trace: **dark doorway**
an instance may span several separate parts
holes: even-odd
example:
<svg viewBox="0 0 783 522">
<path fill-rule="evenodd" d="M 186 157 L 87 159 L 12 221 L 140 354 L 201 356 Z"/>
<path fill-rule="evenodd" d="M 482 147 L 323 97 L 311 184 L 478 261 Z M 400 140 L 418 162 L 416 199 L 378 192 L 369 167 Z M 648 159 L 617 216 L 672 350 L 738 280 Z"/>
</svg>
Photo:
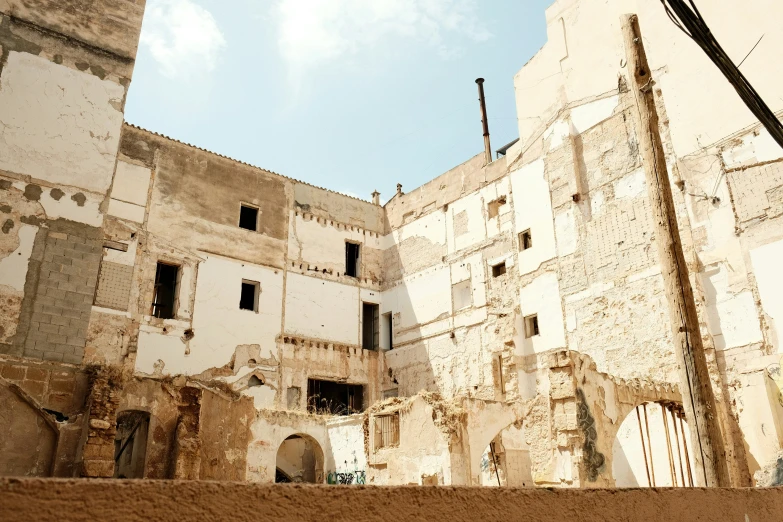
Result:
<svg viewBox="0 0 783 522">
<path fill-rule="evenodd" d="M 362 336 L 362 345 L 363 349 L 372 350 L 377 350 L 379 346 L 380 335 L 379 334 L 380 323 L 379 318 L 379 304 L 363 303 L 362 326 L 363 335 Z"/>
<path fill-rule="evenodd" d="M 360 245 L 358 244 L 346 242 L 346 266 L 345 275 L 352 277 L 358 277 L 359 267 Z"/>
<path fill-rule="evenodd" d="M 340 415 L 348 415 L 360 412 L 364 410 L 363 397 L 363 385 L 357 385 L 312 379 L 308 379 L 308 412 L 313 413 Z"/>
<path fill-rule="evenodd" d="M 144 478 L 146 456 L 147 438 L 149 427 L 149 413 L 140 411 L 123 411 L 118 416 L 115 440 L 115 461 L 114 478 Z"/>
<path fill-rule="evenodd" d="M 174 318 L 175 310 L 176 292 L 179 273 L 179 266 L 158 262 L 157 265 L 153 299 L 152 316 L 163 319 L 170 319 Z"/>
</svg>

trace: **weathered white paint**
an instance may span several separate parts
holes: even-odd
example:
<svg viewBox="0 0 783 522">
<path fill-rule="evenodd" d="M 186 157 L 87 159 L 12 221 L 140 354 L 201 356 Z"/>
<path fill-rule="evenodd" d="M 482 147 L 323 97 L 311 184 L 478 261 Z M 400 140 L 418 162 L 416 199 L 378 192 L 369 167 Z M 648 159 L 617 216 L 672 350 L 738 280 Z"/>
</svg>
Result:
<svg viewBox="0 0 783 522">
<path fill-rule="evenodd" d="M 725 163 L 726 168 L 731 168 L 746 163 L 758 163 L 776 160 L 783 157 L 783 149 L 774 140 L 764 127 L 745 134 L 741 137 L 738 144 L 731 146 L 722 152 L 722 156 Z"/>
<path fill-rule="evenodd" d="M 145 209 L 144 207 L 130 203 L 123 202 L 112 198 L 109 203 L 108 214 L 123 219 L 138 223 L 142 223 L 144 221 Z"/>
<path fill-rule="evenodd" d="M 334 469 L 328 469 L 327 472 L 335 471 L 340 472 L 354 473 L 358 471 L 367 471 L 367 464 L 363 426 L 364 419 L 363 415 L 354 415 L 352 416 L 328 419 L 326 423 L 328 439 L 334 465 Z"/>
<path fill-rule="evenodd" d="M 19 236 L 19 245 L 10 255 L 4 258 L 0 259 L 0 286 L 7 286 L 19 291 L 23 292 L 27 273 L 29 260 L 32 253 L 33 244 L 38 227 L 22 224 L 21 225 L 18 232 Z"/>
<path fill-rule="evenodd" d="M 557 245 L 557 252 L 559 256 L 565 256 L 573 254 L 576 250 L 578 245 L 578 233 L 576 227 L 576 223 L 573 208 L 570 208 L 555 215 L 555 225 Z"/>
<path fill-rule="evenodd" d="M 359 318 L 360 312 L 359 293 L 356 287 L 290 272 L 287 274 L 285 304 L 285 333 L 355 345 L 359 345 Z"/>
<path fill-rule="evenodd" d="M 529 273 L 535 270 L 544 262 L 555 257 L 556 253 L 555 233 L 549 188 L 549 184 L 545 178 L 545 166 L 543 160 L 537 160 L 509 174 L 514 200 L 514 206 L 516 234 L 530 229 L 532 237 L 532 247 L 519 253 L 518 271 L 521 275 Z"/>
<path fill-rule="evenodd" d="M 570 110 L 570 115 L 572 126 L 571 130 L 573 134 L 580 134 L 588 130 L 611 116 L 619 104 L 619 96 L 615 94 L 611 96 L 591 102 L 578 105 Z"/>
<path fill-rule="evenodd" d="M 628 174 L 616 182 L 614 184 L 615 199 L 633 199 L 645 193 L 646 189 L 646 183 L 644 170 L 640 168 Z"/>
<path fill-rule="evenodd" d="M 148 191 L 151 178 L 151 170 L 148 168 L 128 163 L 122 160 L 118 161 L 111 192 L 111 198 L 117 200 L 145 207 L 148 199 Z"/>
<path fill-rule="evenodd" d="M 726 349 L 745 345 L 763 340 L 753 295 L 749 290 L 735 294 L 729 291 L 727 269 L 722 266 L 717 266 L 712 269 L 702 273 L 709 328 L 717 349 Z"/>
<path fill-rule="evenodd" d="M 486 239 L 487 235 L 486 220 L 484 206 L 480 193 L 475 192 L 450 204 L 447 214 L 447 232 L 449 253 L 453 253 L 469 247 Z"/>
<path fill-rule="evenodd" d="M 522 316 L 525 317 L 537 313 L 540 334 L 523 340 L 523 354 L 539 353 L 549 350 L 566 346 L 563 314 L 561 305 L 558 278 L 556 273 L 547 272 L 539 276 L 530 283 L 520 289 L 520 305 Z"/>
<path fill-rule="evenodd" d="M 417 338 L 422 334 L 420 326 L 442 317 L 446 317 L 451 314 L 451 295 L 450 268 L 446 265 L 439 265 L 422 271 L 412 276 L 404 278 L 401 283 L 389 290 L 383 292 L 381 313 L 391 312 L 399 315 L 399 324 L 395 324 L 395 329 L 398 333 L 395 340 L 402 342 Z"/>
<path fill-rule="evenodd" d="M 123 116 L 120 110 L 125 88 L 111 81 L 101 80 L 92 74 L 79 72 L 64 66 L 55 64 L 43 57 L 10 51 L 0 79 L 0 169 L 41 179 L 62 185 L 76 187 L 103 194 L 107 192 L 112 178 Z"/>
<path fill-rule="evenodd" d="M 768 341 L 779 353 L 783 352 L 783 348 L 781 344 L 783 323 L 783 283 L 780 276 L 780 264 L 783 257 L 783 239 L 749 251 L 757 284 L 763 310 L 767 317 L 767 322 L 769 326 L 769 334 Z"/>
</svg>

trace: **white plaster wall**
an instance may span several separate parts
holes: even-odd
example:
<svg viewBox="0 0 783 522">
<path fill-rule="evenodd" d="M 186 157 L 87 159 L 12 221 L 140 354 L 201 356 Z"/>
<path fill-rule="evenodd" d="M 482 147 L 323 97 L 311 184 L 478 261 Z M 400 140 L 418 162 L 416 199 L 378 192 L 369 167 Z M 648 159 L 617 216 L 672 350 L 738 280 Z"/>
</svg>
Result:
<svg viewBox="0 0 783 522">
<path fill-rule="evenodd" d="M 364 415 L 355 415 L 350 417 L 331 419 L 327 420 L 327 434 L 334 464 L 334 469 L 326 469 L 327 473 L 332 471 L 343 472 L 367 471 L 363 425 Z"/>
<path fill-rule="evenodd" d="M 557 276 L 555 273 L 547 272 L 537 277 L 530 283 L 520 289 L 520 301 L 521 315 L 525 317 L 537 313 L 540 335 L 522 339 L 522 355 L 528 355 L 566 346 L 563 315 Z"/>
<path fill-rule="evenodd" d="M 469 247 L 486 239 L 487 231 L 484 203 L 479 192 L 475 192 L 449 204 L 447 215 L 447 226 L 448 252 L 453 253 Z"/>
<path fill-rule="evenodd" d="M 680 157 L 720 139 L 753 122 L 753 118 L 734 90 L 698 46 L 671 23 L 660 3 L 634 0 L 557 0 L 546 12 L 548 43 L 514 77 L 521 142 L 525 143 L 568 104 L 616 90 L 624 54 L 620 18 L 623 13 L 638 13 L 649 61 L 664 95 L 675 151 Z M 783 30 L 777 21 L 783 18 L 783 4 L 775 0 L 759 0 L 750 4 L 728 3 L 717 0 L 702 0 L 699 9 L 729 56 L 744 57 L 763 33 L 763 40 L 743 65 L 743 72 L 774 111 L 783 108 L 783 101 L 778 96 L 783 67 L 777 58 L 777 50 L 783 47 Z"/>
<path fill-rule="evenodd" d="M 60 187 L 64 193 L 58 200 L 51 196 L 52 190 L 46 187 L 42 187 L 42 192 L 38 201 L 43 208 L 48 219 L 56 219 L 61 218 L 97 227 L 102 225 L 103 217 L 100 207 L 104 199 L 102 195 L 88 192 L 86 193 L 79 190 L 67 187 Z M 27 182 L 16 181 L 11 185 L 24 193 Z M 72 197 L 79 193 L 85 197 L 82 206 Z"/>
<path fill-rule="evenodd" d="M 305 219 L 303 215 L 291 212 L 289 218 L 289 231 L 288 254 L 290 259 L 303 259 L 314 265 L 326 267 L 332 266 L 341 267 L 340 273 L 344 273 L 345 261 L 345 242 L 349 241 L 362 244 L 367 247 L 379 249 L 381 245 L 381 240 L 373 234 L 361 231 L 357 227 L 353 230 L 346 228 L 338 228 L 333 221 L 328 222 L 324 219 L 317 221 L 313 216 Z M 365 260 L 360 251 L 360 264 Z"/>
<path fill-rule="evenodd" d="M 382 293 L 382 301 L 381 314 L 391 312 L 395 314 L 399 313 L 399 320 L 394 329 L 399 334 L 395 337 L 396 342 L 404 342 L 419 337 L 421 333 L 419 326 L 433 321 L 440 318 L 447 318 L 451 313 L 451 290 L 450 269 L 449 265 L 439 265 L 425 270 L 403 279 L 400 284 Z"/>
<path fill-rule="evenodd" d="M 729 289 L 729 283 L 728 268 L 723 265 L 717 265 L 701 273 L 707 311 L 709 330 L 713 337 L 716 349 L 724 349 L 742 346 L 763 340 L 753 294 L 748 290 L 733 294 Z"/>
<path fill-rule="evenodd" d="M 781 441 L 783 437 L 783 405 L 780 401 L 780 390 L 773 380 L 769 377 L 767 371 L 749 373 L 742 373 L 737 376 L 737 381 L 739 392 L 734 395 L 739 426 L 743 434 L 743 441 L 746 446 L 748 465 L 751 476 L 757 471 L 775 461 L 781 449 Z"/>
<path fill-rule="evenodd" d="M 509 176 L 514 199 L 515 225 L 517 235 L 530 228 L 532 239 L 532 248 L 519 252 L 518 270 L 521 275 L 533 272 L 544 262 L 556 256 L 556 248 L 552 209 L 548 183 L 545 177 L 544 167 L 544 160 L 537 160 L 513 172 Z"/>
<path fill-rule="evenodd" d="M 259 414 L 250 426 L 252 439 L 248 445 L 247 458 L 247 481 L 252 482 L 259 482 L 274 483 L 278 450 L 285 439 L 291 435 L 302 434 L 312 437 L 318 445 L 324 456 L 324 470 L 333 469 L 334 465 L 328 445 L 327 431 L 323 419 L 310 416 L 282 413 L 278 416 L 273 414 L 268 418 Z"/>
<path fill-rule="evenodd" d="M 34 240 L 39 227 L 29 225 L 21 224 L 18 232 L 19 244 L 17 248 L 6 257 L 0 259 L 0 286 L 7 286 L 17 291 L 23 291 L 26 278 L 29 260 L 31 256 Z"/>
<path fill-rule="evenodd" d="M 783 256 L 783 239 L 757 248 L 750 251 L 750 255 L 761 301 L 762 308 L 767 317 L 767 322 L 769 326 L 769 335 L 768 340 L 776 349 L 778 353 L 782 353 L 781 338 L 783 332 L 779 330 L 783 325 L 783 284 L 780 273 L 780 267 Z"/>
<path fill-rule="evenodd" d="M 137 222 L 143 222 L 148 195 L 148 191 L 151 178 L 151 170 L 147 168 L 122 161 L 118 161 L 112 187 L 108 213 L 119 218 Z"/>
<path fill-rule="evenodd" d="M 512 215 L 513 212 L 510 195 L 510 185 L 508 177 L 504 177 L 499 180 L 482 188 L 478 193 L 484 202 L 486 215 L 486 233 L 489 238 L 496 236 L 505 231 L 512 231 L 513 226 Z M 494 217 L 489 217 L 489 204 L 494 201 L 505 196 L 507 204 L 499 206 L 498 211 L 498 215 Z"/>
<path fill-rule="evenodd" d="M 0 79 L 0 169 L 68 186 L 72 186 L 103 194 L 107 192 L 111 181 L 123 118 L 120 108 L 124 97 L 124 88 L 118 84 L 53 63 L 42 57 L 10 51 Z"/>
<path fill-rule="evenodd" d="M 140 334 L 136 365 L 137 372 L 153 373 L 160 360 L 164 365 L 162 371 L 166 374 L 197 374 L 209 369 L 220 367 L 228 363 L 239 345 L 259 345 L 261 359 L 270 359 L 276 355 L 276 337 L 280 332 L 282 305 L 282 272 L 213 255 L 205 255 L 204 260 L 199 264 L 192 327 L 195 335 L 189 343 L 189 351 L 181 339 L 184 331 L 172 331 L 162 335 L 155 330 Z M 259 313 L 239 309 L 242 279 L 260 282 Z M 187 322 L 167 321 L 166 324 L 184 323 L 178 329 L 185 329 Z M 168 330 L 175 330 L 175 326 L 168 326 Z M 180 296 L 180 302 L 188 302 Z"/>
<path fill-rule="evenodd" d="M 355 345 L 359 345 L 359 318 L 360 314 L 359 291 L 357 287 L 289 272 L 287 276 L 285 306 L 285 333 Z"/>
</svg>

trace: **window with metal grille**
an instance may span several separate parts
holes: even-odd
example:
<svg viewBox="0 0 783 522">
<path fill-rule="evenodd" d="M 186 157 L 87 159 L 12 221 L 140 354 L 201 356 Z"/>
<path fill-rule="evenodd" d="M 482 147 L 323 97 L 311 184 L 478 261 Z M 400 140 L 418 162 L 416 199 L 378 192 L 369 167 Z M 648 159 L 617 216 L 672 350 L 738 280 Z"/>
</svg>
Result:
<svg viewBox="0 0 783 522">
<path fill-rule="evenodd" d="M 374 445 L 376 452 L 378 449 L 399 446 L 400 441 L 400 425 L 399 427 L 400 418 L 399 413 L 397 412 L 391 414 L 374 416 Z"/>
</svg>

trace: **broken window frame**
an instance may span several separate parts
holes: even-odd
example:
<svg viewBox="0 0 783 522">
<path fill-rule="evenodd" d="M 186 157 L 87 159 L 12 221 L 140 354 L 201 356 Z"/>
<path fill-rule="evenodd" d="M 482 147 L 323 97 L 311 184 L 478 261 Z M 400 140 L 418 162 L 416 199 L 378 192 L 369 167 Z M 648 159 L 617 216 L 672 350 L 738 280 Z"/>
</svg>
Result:
<svg viewBox="0 0 783 522">
<path fill-rule="evenodd" d="M 259 226 L 260 211 L 259 207 L 254 205 L 242 202 L 240 205 L 240 209 L 238 223 L 238 227 L 248 231 L 254 232 L 258 232 Z M 253 210 L 255 214 L 255 219 L 254 228 L 248 228 L 247 226 L 243 226 L 243 210 L 246 209 Z"/>
<path fill-rule="evenodd" d="M 260 291 L 261 291 L 259 282 L 250 280 L 242 279 L 242 285 L 240 295 L 239 309 L 245 311 L 251 311 L 259 314 L 259 305 Z M 247 308 L 243 307 L 243 298 L 242 294 L 246 285 L 254 287 L 253 308 Z"/>
<path fill-rule="evenodd" d="M 359 278 L 361 262 L 361 244 L 353 241 L 345 241 L 345 252 L 346 262 L 344 274 L 349 277 Z M 355 260 L 350 252 L 354 249 L 351 247 L 355 247 Z M 352 266 L 353 270 L 349 270 Z"/>
<path fill-rule="evenodd" d="M 364 401 L 365 389 L 364 385 L 320 379 L 308 378 L 307 395 L 307 411 L 310 413 L 332 415 L 349 415 L 364 411 Z M 344 400 L 339 398 L 339 403 L 332 402 L 322 396 L 327 394 L 332 395 L 342 394 L 344 392 L 345 394 Z M 344 387 L 344 390 L 334 390 L 334 394 L 322 391 L 323 386 L 337 388 Z"/>
<path fill-rule="evenodd" d="M 380 347 L 380 305 L 374 303 L 362 302 L 362 348 L 366 350 L 378 351 Z M 369 321 L 367 316 L 371 314 Z"/>
<path fill-rule="evenodd" d="M 529 229 L 519 233 L 518 237 L 519 247 L 519 252 L 524 251 L 529 249 L 533 247 L 531 230 Z"/>
<path fill-rule="evenodd" d="M 524 317 L 525 338 L 531 338 L 540 335 L 540 329 L 537 314 L 532 314 Z"/>
<path fill-rule="evenodd" d="M 489 219 L 493 219 L 499 217 L 500 213 L 500 208 L 507 204 L 507 195 L 503 195 L 487 203 L 487 215 Z"/>
<path fill-rule="evenodd" d="M 156 261 L 156 269 L 155 280 L 153 288 L 153 295 L 150 313 L 151 316 L 162 319 L 172 319 L 176 318 L 178 300 L 178 296 L 181 278 L 182 266 L 174 263 L 161 260 Z M 159 301 L 161 288 L 164 284 L 160 282 L 161 274 L 161 266 L 170 267 L 176 269 L 176 273 L 170 299 L 170 303 L 163 303 Z M 170 314 L 164 314 L 161 310 L 170 309 Z"/>
</svg>

